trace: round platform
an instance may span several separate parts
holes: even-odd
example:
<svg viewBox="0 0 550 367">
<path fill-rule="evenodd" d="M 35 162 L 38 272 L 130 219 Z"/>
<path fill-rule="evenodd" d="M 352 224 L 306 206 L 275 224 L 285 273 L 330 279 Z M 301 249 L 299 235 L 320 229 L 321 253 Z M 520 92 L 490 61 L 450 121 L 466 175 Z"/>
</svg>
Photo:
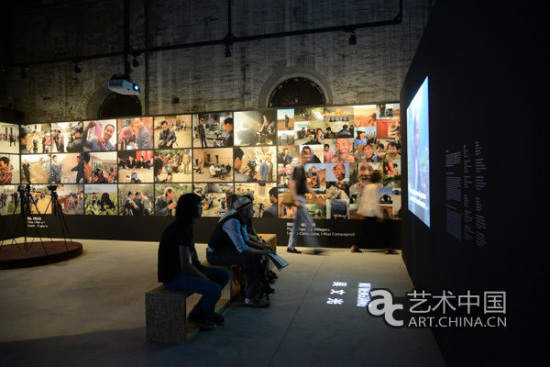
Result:
<svg viewBox="0 0 550 367">
<path fill-rule="evenodd" d="M 0 247 L 0 269 L 9 269 L 20 268 L 44 265 L 62 261 L 79 256 L 83 251 L 83 247 L 81 243 L 72 241 L 57 241 L 43 240 L 42 242 L 38 241 L 23 243 L 5 244 Z"/>
</svg>

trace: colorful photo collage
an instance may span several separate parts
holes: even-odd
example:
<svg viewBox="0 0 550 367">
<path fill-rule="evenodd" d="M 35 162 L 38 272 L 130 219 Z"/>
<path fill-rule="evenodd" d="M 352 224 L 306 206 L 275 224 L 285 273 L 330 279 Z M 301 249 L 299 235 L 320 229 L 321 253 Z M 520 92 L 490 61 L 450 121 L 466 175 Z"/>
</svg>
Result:
<svg viewBox="0 0 550 367">
<path fill-rule="evenodd" d="M 282 193 L 288 191 L 295 167 L 301 163 L 301 155 L 305 155 L 304 166 L 308 182 L 322 200 L 308 200 L 308 209 L 314 219 L 351 219 L 361 217 L 356 213 L 366 176 L 378 169 L 383 174 L 383 186 L 380 190 L 380 204 L 389 219 L 396 217 L 400 209 L 400 111 L 398 103 L 359 106 L 298 108 L 208 113 L 16 125 L 0 122 L 0 191 L 0 214 L 9 215 L 15 208 L 18 185 L 31 187 L 37 200 L 46 201 L 51 197 L 48 185 L 56 185 L 58 197 L 64 213 L 69 215 L 174 216 L 177 198 L 184 193 L 195 192 L 203 198 L 203 216 L 219 217 L 229 210 L 229 197 L 233 195 L 247 195 L 254 198 L 255 217 L 294 218 L 293 206 L 282 205 Z"/>
<path fill-rule="evenodd" d="M 401 208 L 401 156 L 400 109 L 398 103 L 354 106 L 283 109 L 277 111 L 278 143 L 277 165 L 279 197 L 289 191 L 295 167 L 303 163 L 307 181 L 318 197 L 314 200 L 310 194 L 306 194 L 308 211 L 313 219 L 358 219 L 363 217 L 357 213 L 364 186 L 372 172 L 376 170 L 382 174 L 383 180 L 379 193 L 380 197 L 379 205 L 386 218 L 397 219 Z M 293 218 L 295 214 L 293 206 L 283 205 L 283 199 L 279 198 L 278 214 L 280 218 Z"/>
</svg>

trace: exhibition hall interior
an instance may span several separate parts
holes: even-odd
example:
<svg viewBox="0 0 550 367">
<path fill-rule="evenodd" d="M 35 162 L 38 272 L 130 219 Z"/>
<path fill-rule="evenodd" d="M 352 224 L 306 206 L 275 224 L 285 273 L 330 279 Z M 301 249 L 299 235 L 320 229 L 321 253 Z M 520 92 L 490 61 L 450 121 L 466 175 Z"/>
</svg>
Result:
<svg viewBox="0 0 550 367">
<path fill-rule="evenodd" d="M 176 366 L 477 366 L 531 364 L 543 350 L 538 336 L 543 257 L 539 252 L 544 222 L 539 213 L 546 196 L 542 180 L 543 144 L 536 142 L 548 127 L 538 124 L 542 94 L 538 90 L 542 60 L 533 56 L 540 53 L 540 13 L 514 1 L 480 3 L 469 0 L 451 4 L 434 0 L 200 1 L 28 1 L 9 3 L 0 16 L 0 358 L 1 366 Z"/>
</svg>

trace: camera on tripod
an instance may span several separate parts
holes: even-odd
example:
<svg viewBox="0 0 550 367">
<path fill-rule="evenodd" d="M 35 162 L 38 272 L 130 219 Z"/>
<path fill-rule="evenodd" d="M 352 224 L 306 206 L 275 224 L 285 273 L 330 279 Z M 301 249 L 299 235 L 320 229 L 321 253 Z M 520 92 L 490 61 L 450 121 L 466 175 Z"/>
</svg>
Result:
<svg viewBox="0 0 550 367">
<path fill-rule="evenodd" d="M 58 186 L 56 185 L 50 185 L 46 187 L 48 188 L 47 189 L 53 192 L 54 191 L 56 191 Z"/>
</svg>

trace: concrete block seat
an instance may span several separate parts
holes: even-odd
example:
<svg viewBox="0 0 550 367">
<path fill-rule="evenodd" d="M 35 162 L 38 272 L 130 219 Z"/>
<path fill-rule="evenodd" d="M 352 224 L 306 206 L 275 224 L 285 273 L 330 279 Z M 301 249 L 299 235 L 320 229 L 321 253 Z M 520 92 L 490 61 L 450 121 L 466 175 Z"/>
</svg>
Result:
<svg viewBox="0 0 550 367">
<path fill-rule="evenodd" d="M 148 341 L 172 344 L 184 344 L 199 332 L 199 328 L 194 325 L 187 322 L 187 318 L 190 312 L 200 299 L 201 295 L 197 293 L 168 290 L 161 284 L 146 292 L 145 296 L 146 310 L 146 335 Z M 216 312 L 221 313 L 227 308 L 231 300 L 231 286 L 232 280 L 224 288 L 220 299 L 217 303 L 215 308 Z"/>
</svg>

